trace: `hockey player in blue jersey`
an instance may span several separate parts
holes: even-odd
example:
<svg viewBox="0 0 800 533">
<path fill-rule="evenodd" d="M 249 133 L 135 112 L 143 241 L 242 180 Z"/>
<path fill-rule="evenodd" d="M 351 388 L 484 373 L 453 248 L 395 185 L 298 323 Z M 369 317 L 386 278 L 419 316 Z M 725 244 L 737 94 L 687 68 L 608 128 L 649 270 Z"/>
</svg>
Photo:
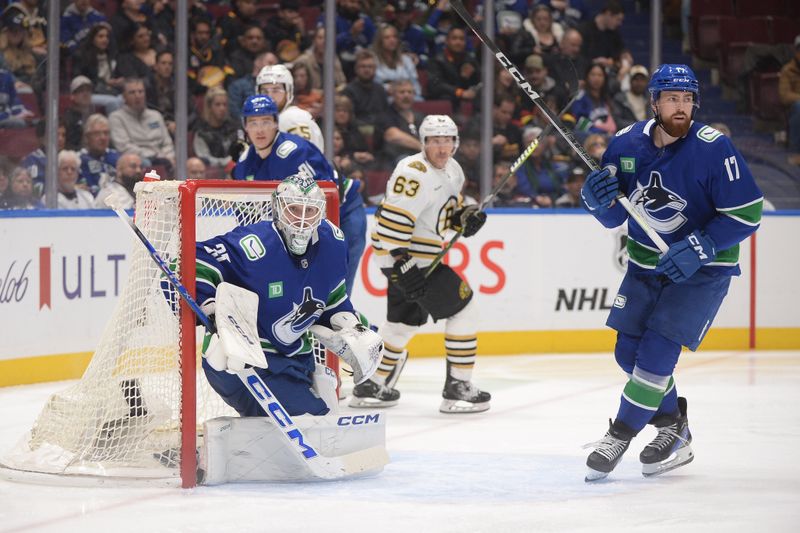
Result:
<svg viewBox="0 0 800 533">
<path fill-rule="evenodd" d="M 367 379 L 377 367 L 382 343 L 380 337 L 358 321 L 345 289 L 346 248 L 343 232 L 325 218 L 325 197 L 315 180 L 303 173 L 286 178 L 273 193 L 273 220 L 238 227 L 230 232 L 197 244 L 197 301 L 210 316 L 216 305 L 221 305 L 218 289 L 225 282 L 258 294 L 257 308 L 252 313 L 266 360 L 265 368 L 256 368 L 257 372 L 291 415 L 309 414 L 324 415 L 337 404 L 336 381 L 324 367 L 316 367 L 309 332 L 310 328 L 330 350 L 332 339 L 343 337 L 353 341 L 345 347 L 341 342 L 335 351 L 352 366 L 360 382 Z M 265 416 L 264 411 L 233 372 L 251 362 L 226 351 L 216 334 L 208 337 L 204 352 L 203 368 L 212 388 L 242 416 Z"/>
<path fill-rule="evenodd" d="M 303 170 L 314 179 L 339 182 L 332 167 L 315 145 L 308 140 L 290 133 L 279 131 L 279 108 L 271 97 L 266 95 L 255 95 L 248 98 L 244 103 L 241 114 L 244 128 L 251 144 L 242 153 L 233 171 L 233 178 L 239 180 L 279 180 Z M 347 292 L 351 293 L 356 271 L 365 246 L 366 232 L 366 215 L 361 199 L 356 190 L 347 190 L 340 197 L 344 200 L 340 207 L 340 226 L 345 232 L 348 250 L 347 263 Z M 348 185 L 353 183 L 347 179 Z"/>
<path fill-rule="evenodd" d="M 628 220 L 628 214 L 614 198 L 621 190 L 670 248 L 663 256 L 635 221 L 628 222 L 628 268 L 610 312 L 606 325 L 618 331 L 614 358 L 630 378 L 623 390 L 616 418 L 587 459 L 587 481 L 605 478 L 616 466 L 632 440 L 648 423 L 657 427 L 657 436 L 640 453 L 644 476 L 657 475 L 691 462 L 693 454 L 684 398 L 678 397 L 673 373 L 683 346 L 695 351 L 704 338 L 728 290 L 732 276 L 739 275 L 739 243 L 757 230 L 760 223 L 763 197 L 741 154 L 721 132 L 692 120 L 699 105 L 699 83 L 689 66 L 666 64 L 655 69 L 648 86 L 655 119 L 638 122 L 616 133 L 604 155 L 600 170 L 590 173 L 581 191 L 584 205 L 605 227 L 615 228 Z"/>
</svg>

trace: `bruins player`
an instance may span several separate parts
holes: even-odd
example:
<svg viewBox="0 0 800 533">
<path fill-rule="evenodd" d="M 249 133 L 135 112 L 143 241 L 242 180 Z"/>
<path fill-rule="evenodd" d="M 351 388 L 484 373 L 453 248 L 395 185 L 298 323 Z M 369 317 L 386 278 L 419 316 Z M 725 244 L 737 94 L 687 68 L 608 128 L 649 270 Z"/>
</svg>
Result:
<svg viewBox="0 0 800 533">
<path fill-rule="evenodd" d="M 426 323 L 429 315 L 435 320 L 446 320 L 445 341 L 447 372 L 440 411 L 444 413 L 480 412 L 489 409 L 490 394 L 479 390 L 471 381 L 477 348 L 477 306 L 473 301 L 473 293 L 467 282 L 447 265 L 439 264 L 427 279 L 424 273 L 442 248 L 444 233 L 449 229 L 463 232 L 464 238 L 474 235 L 484 224 L 486 215 L 475 206 L 463 206 L 461 192 L 465 179 L 462 168 L 453 158 L 459 143 L 458 128 L 450 117 L 443 115 L 430 115 L 423 120 L 419 130 L 423 151 L 403 159 L 397 165 L 387 185 L 386 195 L 376 214 L 377 226 L 371 237 L 376 259 L 381 270 L 389 279 L 387 321 L 379 330 L 385 342 L 379 369 L 373 377 L 355 388 L 350 405 L 354 407 L 388 407 L 396 404 L 401 393 L 394 388 L 407 358 L 405 347 L 420 326 Z"/>
</svg>

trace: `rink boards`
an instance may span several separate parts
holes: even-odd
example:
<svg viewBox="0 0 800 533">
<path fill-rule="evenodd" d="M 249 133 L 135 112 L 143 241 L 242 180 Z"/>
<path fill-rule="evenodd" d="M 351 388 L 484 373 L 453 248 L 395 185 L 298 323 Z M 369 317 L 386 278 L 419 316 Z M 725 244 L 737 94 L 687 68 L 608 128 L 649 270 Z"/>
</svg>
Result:
<svg viewBox="0 0 800 533">
<path fill-rule="evenodd" d="M 613 333 L 603 326 L 625 268 L 623 229 L 609 230 L 578 210 L 538 211 L 507 209 L 491 210 L 487 223 L 477 236 L 457 242 L 448 258 L 448 263 L 467 278 L 480 305 L 479 352 L 489 354 L 610 351 L 613 346 Z M 0 217 L 0 242 L 4 243 L 0 260 L 0 386 L 77 377 L 82 373 L 126 282 L 133 242 L 111 212 L 45 213 L 5 214 Z M 751 265 L 752 239 L 742 243 L 740 260 L 743 276 L 733 279 L 730 292 L 702 348 L 707 349 L 741 349 L 749 347 L 753 322 L 756 347 L 763 349 L 800 349 L 800 290 L 796 275 L 800 261 L 800 250 L 792 245 L 800 228 L 800 212 L 766 213 L 755 243 L 755 276 Z M 384 320 L 386 280 L 372 262 L 369 246 L 362 260 L 352 299 L 356 307 L 375 323 Z M 410 345 L 412 356 L 441 355 L 443 323 L 428 323 Z"/>
</svg>

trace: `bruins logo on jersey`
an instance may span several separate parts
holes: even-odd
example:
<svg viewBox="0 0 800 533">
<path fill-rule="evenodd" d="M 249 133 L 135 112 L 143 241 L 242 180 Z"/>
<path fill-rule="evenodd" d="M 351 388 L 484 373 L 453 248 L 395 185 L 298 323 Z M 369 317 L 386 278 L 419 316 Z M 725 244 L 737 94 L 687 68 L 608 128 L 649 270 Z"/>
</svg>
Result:
<svg viewBox="0 0 800 533">
<path fill-rule="evenodd" d="M 411 168 L 417 170 L 422 173 L 423 173 L 427 172 L 427 169 L 425 165 L 420 161 L 412 161 L 407 165 Z"/>
<path fill-rule="evenodd" d="M 462 280 L 459 287 L 459 296 L 461 300 L 465 300 L 469 298 L 472 294 L 472 290 L 466 282 Z"/>
<path fill-rule="evenodd" d="M 450 228 L 450 219 L 458 207 L 458 199 L 454 196 L 451 195 L 444 203 L 440 209 L 437 220 L 436 231 L 443 238 L 446 230 Z"/>
</svg>

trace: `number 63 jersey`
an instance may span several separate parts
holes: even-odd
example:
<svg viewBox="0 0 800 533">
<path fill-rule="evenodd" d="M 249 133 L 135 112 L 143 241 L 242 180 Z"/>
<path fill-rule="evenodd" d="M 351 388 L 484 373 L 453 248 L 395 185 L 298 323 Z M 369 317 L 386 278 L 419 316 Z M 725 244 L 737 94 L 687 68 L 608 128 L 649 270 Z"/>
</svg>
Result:
<svg viewBox="0 0 800 533">
<path fill-rule="evenodd" d="M 694 121 L 686 136 L 663 148 L 654 145 L 652 134 L 655 123 L 653 119 L 636 123 L 618 132 L 603 156 L 602 167 L 613 166 L 620 181 L 620 189 L 625 192 L 635 208 L 668 245 L 678 242 L 694 230 L 702 230 L 712 238 L 716 245 L 716 259 L 703 268 L 709 272 L 738 276 L 739 243 L 755 231 L 760 224 L 763 196 L 742 156 L 727 137 L 717 130 Z M 652 271 L 659 260 L 659 251 L 636 222 L 629 222 L 627 247 L 630 270 L 639 272 Z M 627 214 L 618 204 L 598 219 L 607 227 L 616 227 L 625 221 Z"/>
<path fill-rule="evenodd" d="M 461 192 L 465 179 L 461 166 L 451 157 L 443 169 L 434 168 L 421 152 L 400 160 L 387 184 L 386 194 L 375 214 L 376 226 L 371 235 L 372 244 L 378 266 L 382 268 L 390 268 L 394 262 L 389 251 L 399 248 L 406 248 L 419 266 L 427 266 L 441 251 L 445 231 L 450 227 L 449 218 L 462 203 Z"/>
</svg>

